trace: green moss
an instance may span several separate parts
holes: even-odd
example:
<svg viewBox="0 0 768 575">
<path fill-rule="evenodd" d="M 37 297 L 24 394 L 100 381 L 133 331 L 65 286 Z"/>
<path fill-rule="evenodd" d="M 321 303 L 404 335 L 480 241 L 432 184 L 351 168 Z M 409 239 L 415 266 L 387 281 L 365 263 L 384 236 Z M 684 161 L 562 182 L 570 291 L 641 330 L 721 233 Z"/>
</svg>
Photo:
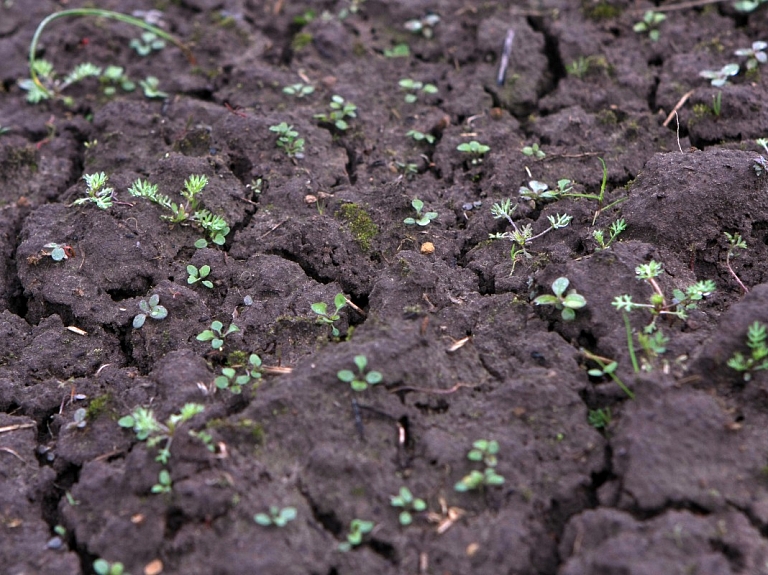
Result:
<svg viewBox="0 0 768 575">
<path fill-rule="evenodd" d="M 313 35 L 309 33 L 299 32 L 293 38 L 291 44 L 294 51 L 299 51 L 311 43 L 313 39 Z"/>
<path fill-rule="evenodd" d="M 368 252 L 371 248 L 371 240 L 378 235 L 379 229 L 365 210 L 352 202 L 341 206 L 339 213 L 340 217 L 348 223 L 351 234 L 362 250 Z"/>
<path fill-rule="evenodd" d="M 618 123 L 618 119 L 616 115 L 612 110 L 608 109 L 602 109 L 597 115 L 597 119 L 598 123 L 605 125 L 615 125 Z"/>
<path fill-rule="evenodd" d="M 245 351 L 236 350 L 238 351 L 233 351 L 228 355 L 227 362 L 228 366 L 242 366 L 247 364 L 248 359 L 248 355 Z"/>
<path fill-rule="evenodd" d="M 106 394 L 93 398 L 90 402 L 86 410 L 86 416 L 87 420 L 95 420 L 100 415 L 108 411 L 108 406 L 112 400 L 111 394 L 107 393 Z"/>
<path fill-rule="evenodd" d="M 234 423 L 220 418 L 216 418 L 207 422 L 206 429 L 210 430 L 219 429 L 227 429 L 236 431 L 248 435 L 250 439 L 257 444 L 262 444 L 265 435 L 263 427 L 260 423 L 248 418 L 245 418 Z"/>
<path fill-rule="evenodd" d="M 614 6 L 607 2 L 601 2 L 594 4 L 590 2 L 584 2 L 582 5 L 583 12 L 586 17 L 595 20 L 604 20 L 616 18 L 621 15 L 621 8 Z"/>
</svg>

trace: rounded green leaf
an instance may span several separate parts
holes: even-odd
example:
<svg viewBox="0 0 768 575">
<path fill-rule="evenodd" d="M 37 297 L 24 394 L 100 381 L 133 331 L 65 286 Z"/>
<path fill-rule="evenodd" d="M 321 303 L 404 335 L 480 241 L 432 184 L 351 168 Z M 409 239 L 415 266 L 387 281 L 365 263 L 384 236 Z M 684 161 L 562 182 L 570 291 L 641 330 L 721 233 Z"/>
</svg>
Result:
<svg viewBox="0 0 768 575">
<path fill-rule="evenodd" d="M 568 287 L 570 283 L 566 277 L 559 277 L 553 282 L 552 286 L 552 290 L 554 294 L 561 297 Z"/>
<path fill-rule="evenodd" d="M 153 307 L 150 313 L 150 317 L 156 320 L 161 320 L 165 318 L 168 314 L 167 310 L 164 306 L 158 305 Z"/>
<path fill-rule="evenodd" d="M 141 328 L 144 324 L 146 319 L 146 315 L 144 314 L 139 314 L 134 317 L 133 322 L 133 329 L 137 329 Z"/>
<path fill-rule="evenodd" d="M 407 225 L 414 225 L 416 224 L 416 220 L 414 218 L 410 217 L 403 219 L 403 223 Z"/>
<path fill-rule="evenodd" d="M 207 242 L 204 238 L 200 238 L 194 242 L 194 247 L 198 249 L 202 249 L 207 247 Z"/>
<path fill-rule="evenodd" d="M 190 264 L 186 266 L 187 273 L 190 274 L 188 275 L 194 277 L 198 275 L 198 270 L 194 265 Z M 188 278 L 188 282 L 191 283 L 189 280 Z"/>
<path fill-rule="evenodd" d="M 132 415 L 128 415 L 123 417 L 118 420 L 118 424 L 120 427 L 129 428 L 133 428 L 135 424 L 135 420 Z"/>
<path fill-rule="evenodd" d="M 413 501 L 413 505 L 412 506 L 415 511 L 422 511 L 426 510 L 427 506 L 426 502 L 422 499 L 417 498 Z"/>
<path fill-rule="evenodd" d="M 367 359 L 365 355 L 358 355 L 354 357 L 354 362 L 355 364 L 358 368 L 360 372 L 364 372 L 366 365 L 367 367 Z"/>
<path fill-rule="evenodd" d="M 368 385 L 365 381 L 355 379 L 350 384 L 352 389 L 359 392 L 364 391 L 367 389 Z"/>
<path fill-rule="evenodd" d="M 565 307 L 575 309 L 579 309 L 585 307 L 587 304 L 586 300 L 581 294 L 575 293 L 569 293 L 562 302 Z"/>
<path fill-rule="evenodd" d="M 564 307 L 561 312 L 561 316 L 564 321 L 572 321 L 575 319 L 576 315 L 574 310 L 568 307 Z"/>
<path fill-rule="evenodd" d="M 254 521 L 258 524 L 264 526 L 269 526 L 272 524 L 272 520 L 269 515 L 262 513 L 254 515 Z"/>
<path fill-rule="evenodd" d="M 401 525 L 406 526 L 410 525 L 412 522 L 412 515 L 407 511 L 402 511 L 399 516 L 399 521 Z"/>
<path fill-rule="evenodd" d="M 555 296 L 547 294 L 536 297 L 532 302 L 537 305 L 555 305 L 559 303 L 559 299 Z"/>
<path fill-rule="evenodd" d="M 214 381 L 215 386 L 219 389 L 225 389 L 229 387 L 230 381 L 227 377 L 223 376 L 217 376 Z"/>
<path fill-rule="evenodd" d="M 375 385 L 379 383 L 383 380 L 383 376 L 380 372 L 376 371 L 370 371 L 365 377 L 366 382 L 371 385 Z"/>
<path fill-rule="evenodd" d="M 351 383 L 355 378 L 355 374 L 350 370 L 341 370 L 337 372 L 338 379 L 342 381 L 347 383 Z"/>
<path fill-rule="evenodd" d="M 205 280 L 201 282 L 204 286 L 210 289 L 211 289 L 214 287 L 212 282 L 208 280 Z"/>
<path fill-rule="evenodd" d="M 196 336 L 196 340 L 204 342 L 214 339 L 215 335 L 212 331 L 208 330 L 206 330 Z"/>
<path fill-rule="evenodd" d="M 346 306 L 347 302 L 346 298 L 343 293 L 339 293 L 335 295 L 334 300 L 334 304 L 337 309 L 337 310 L 342 308 L 342 307 Z"/>
<path fill-rule="evenodd" d="M 286 522 L 295 520 L 297 516 L 297 511 L 295 507 L 285 507 L 280 512 L 280 517 Z"/>
</svg>

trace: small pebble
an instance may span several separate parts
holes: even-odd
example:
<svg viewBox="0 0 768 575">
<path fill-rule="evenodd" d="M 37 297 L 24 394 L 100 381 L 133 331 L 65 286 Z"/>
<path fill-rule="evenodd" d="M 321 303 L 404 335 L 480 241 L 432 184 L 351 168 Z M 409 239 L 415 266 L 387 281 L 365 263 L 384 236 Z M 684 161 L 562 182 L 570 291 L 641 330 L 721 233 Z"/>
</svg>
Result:
<svg viewBox="0 0 768 575">
<path fill-rule="evenodd" d="M 49 549 L 57 550 L 63 547 L 64 542 L 60 536 L 55 536 L 47 541 L 46 547 Z"/>
<path fill-rule="evenodd" d="M 435 250 L 435 245 L 431 242 L 425 242 L 425 243 L 421 245 L 420 252 L 425 255 L 429 255 L 433 254 Z"/>
</svg>

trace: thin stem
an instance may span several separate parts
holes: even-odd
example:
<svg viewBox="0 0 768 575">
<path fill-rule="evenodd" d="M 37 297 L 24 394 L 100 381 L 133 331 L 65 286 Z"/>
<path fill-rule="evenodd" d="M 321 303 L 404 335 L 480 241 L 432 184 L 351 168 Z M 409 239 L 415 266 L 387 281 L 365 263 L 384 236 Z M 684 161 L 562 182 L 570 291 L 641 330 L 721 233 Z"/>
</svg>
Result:
<svg viewBox="0 0 768 575">
<path fill-rule="evenodd" d="M 628 349 L 633 367 L 635 373 L 639 373 L 640 369 L 637 360 L 634 348 L 631 327 L 628 315 L 626 313 L 622 313 L 626 329 Z"/>
<path fill-rule="evenodd" d="M 728 271 L 738 284 L 741 288 L 745 294 L 749 293 L 749 289 L 745 286 L 733 269 L 730 263 L 730 259 L 732 254 L 732 250 L 728 250 L 726 258 L 726 263 Z"/>
<path fill-rule="evenodd" d="M 607 358 L 600 357 L 582 348 L 582 352 L 586 358 L 596 362 L 605 374 L 605 369 L 611 360 L 606 363 Z M 630 399 L 635 399 L 635 395 L 622 381 L 613 371 L 607 374 L 625 393 Z"/>
</svg>

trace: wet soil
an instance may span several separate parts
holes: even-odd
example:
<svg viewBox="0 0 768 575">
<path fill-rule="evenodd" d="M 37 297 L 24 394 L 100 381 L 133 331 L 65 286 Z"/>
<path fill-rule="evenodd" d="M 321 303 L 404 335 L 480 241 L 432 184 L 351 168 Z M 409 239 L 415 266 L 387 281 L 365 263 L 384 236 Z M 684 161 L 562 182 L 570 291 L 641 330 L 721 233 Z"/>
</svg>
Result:
<svg viewBox="0 0 768 575">
<path fill-rule="evenodd" d="M 756 321 L 768 324 L 768 173 L 756 173 L 757 138 L 768 137 L 768 81 L 762 66 L 715 89 L 698 72 L 740 60 L 732 53 L 766 37 L 768 9 L 740 15 L 726 2 L 665 11 L 658 42 L 634 30 L 650 2 L 554 0 L 536 3 L 385 0 L 281 2 L 244 0 L 104 1 L 99 6 L 124 12 L 160 8 L 164 27 L 191 46 L 196 64 L 171 44 L 143 58 L 129 47 L 134 28 L 94 17 L 54 22 L 43 35 L 39 50 L 63 75 L 80 62 L 121 65 L 133 80 L 155 75 L 168 98 L 145 99 L 139 90 L 107 97 L 93 78 L 67 89 L 74 102 L 27 103 L 17 81 L 28 76 L 26 53 L 36 26 L 47 14 L 79 3 L 6 0 L 0 8 L 0 200 L 0 551 L 4 574 L 91 574 L 96 558 L 122 563 L 130 573 L 238 574 L 469 573 L 564 575 L 617 573 L 768 574 L 768 375 L 757 369 L 749 381 L 726 364 L 736 351 L 748 355 L 747 330 Z M 161 206 L 127 192 L 136 179 L 149 180 L 176 203 L 189 175 L 207 176 L 200 203 L 232 228 L 223 245 L 193 246 L 204 233 L 194 225 L 169 223 Z M 713 280 L 717 287 L 682 319 L 664 315 L 655 324 L 668 340 L 652 353 L 638 339 L 653 317 L 643 308 L 624 316 L 612 303 L 624 293 L 646 304 L 654 291 L 634 270 L 654 260 L 664 266 L 656 282 L 667 303 L 696 281 Z M 174 427 L 168 461 L 156 460 L 165 440 L 151 446 L 117 421 L 143 407 L 163 423 L 189 403 L 204 410 Z M 541 235 L 513 262 L 510 240 L 489 238 L 514 229 L 490 207 L 510 198 L 515 225 L 540 234 L 559 213 L 572 215 L 571 225 Z M 571 180 L 576 194 L 600 195 L 603 158 L 606 168 L 604 197 L 533 201 L 519 196 L 520 186 Z M 533 305 L 559 276 L 588 301 L 568 322 L 554 306 Z M 109 209 L 72 203 L 86 194 L 83 175 L 105 172 L 117 199 Z M 259 354 L 264 372 L 236 393 L 213 383 L 226 367 L 243 375 L 249 354 Z M 358 392 L 338 377 L 360 355 L 383 381 Z M 320 118 L 335 94 L 358 106 L 345 131 Z M 427 504 L 405 527 L 391 501 L 403 486 Z M 288 157 L 270 126 L 291 124 L 305 141 L 302 157 Z M 462 492 L 454 488 L 467 474 L 492 468 L 505 482 Z M 271 508 L 296 508 L 296 518 L 283 527 L 258 525 L 253 516 Z M 215 321 L 238 326 L 218 350 L 196 337 Z M 133 328 L 140 303 L 156 294 L 168 315 Z M 312 304 L 333 302 L 339 292 L 348 299 L 333 326 L 319 321 Z M 476 440 L 495 440 L 499 450 L 488 466 L 467 456 Z M 592 234 L 623 217 L 627 229 L 605 250 Z M 408 103 L 398 82 L 407 77 L 438 88 Z M 406 225 L 415 197 L 438 216 L 425 226 Z M 504 85 L 497 84 L 502 45 L 509 29 L 516 33 Z M 355 519 L 374 523 L 359 545 L 340 551 Z M 440 15 L 430 38 L 405 30 L 406 21 Z M 210 267 L 210 286 L 187 282 L 189 265 Z M 730 256 L 725 233 L 742 235 L 748 247 Z M 474 157 L 456 147 L 474 140 L 491 148 Z M 316 89 L 301 99 L 282 88 L 301 82 Z M 54 262 L 49 243 L 65 246 L 66 258 Z M 169 474 L 171 488 L 157 494 L 161 471 Z M 521 152 L 535 143 L 546 155 L 540 159 Z M 401 43 L 410 46 L 407 57 L 390 57 Z M 409 138 L 410 129 L 430 136 L 432 143 Z"/>
</svg>

